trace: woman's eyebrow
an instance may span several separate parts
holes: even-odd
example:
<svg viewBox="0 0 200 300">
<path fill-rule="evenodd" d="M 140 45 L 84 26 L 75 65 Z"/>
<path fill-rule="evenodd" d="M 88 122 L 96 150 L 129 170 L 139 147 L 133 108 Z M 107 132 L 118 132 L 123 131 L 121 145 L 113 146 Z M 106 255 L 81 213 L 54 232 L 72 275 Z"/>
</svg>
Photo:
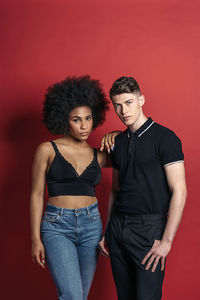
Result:
<svg viewBox="0 0 200 300">
<path fill-rule="evenodd" d="M 76 118 L 81 119 L 83 118 L 79 116 L 72 116 L 72 118 Z M 89 117 L 93 115 L 91 114 L 87 115 L 84 117 Z"/>
<path fill-rule="evenodd" d="M 72 116 L 72 118 L 77 118 L 81 119 L 81 117 L 79 116 Z"/>
</svg>

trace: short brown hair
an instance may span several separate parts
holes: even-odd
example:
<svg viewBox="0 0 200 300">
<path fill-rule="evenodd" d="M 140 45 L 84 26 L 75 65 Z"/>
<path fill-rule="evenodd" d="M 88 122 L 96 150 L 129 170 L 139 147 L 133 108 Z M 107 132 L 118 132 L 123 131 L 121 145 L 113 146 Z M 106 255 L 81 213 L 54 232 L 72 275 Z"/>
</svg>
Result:
<svg viewBox="0 0 200 300">
<path fill-rule="evenodd" d="M 124 76 L 116 80 L 113 84 L 110 90 L 110 95 L 111 101 L 113 96 L 118 95 L 124 93 L 133 93 L 135 92 L 139 94 L 140 95 L 141 93 L 140 88 L 136 80 L 132 77 L 128 77 Z"/>
</svg>

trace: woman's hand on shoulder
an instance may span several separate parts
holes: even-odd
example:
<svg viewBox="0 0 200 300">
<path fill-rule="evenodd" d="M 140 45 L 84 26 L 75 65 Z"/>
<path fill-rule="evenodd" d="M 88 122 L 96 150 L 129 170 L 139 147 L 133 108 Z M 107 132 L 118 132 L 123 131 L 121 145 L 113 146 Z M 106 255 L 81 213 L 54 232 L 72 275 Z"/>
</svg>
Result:
<svg viewBox="0 0 200 300">
<path fill-rule="evenodd" d="M 110 132 L 104 135 L 101 141 L 101 146 L 100 151 L 107 150 L 107 151 L 109 154 L 111 150 L 114 145 L 116 136 L 120 134 L 122 132 L 120 131 L 113 131 L 111 132 Z"/>
</svg>

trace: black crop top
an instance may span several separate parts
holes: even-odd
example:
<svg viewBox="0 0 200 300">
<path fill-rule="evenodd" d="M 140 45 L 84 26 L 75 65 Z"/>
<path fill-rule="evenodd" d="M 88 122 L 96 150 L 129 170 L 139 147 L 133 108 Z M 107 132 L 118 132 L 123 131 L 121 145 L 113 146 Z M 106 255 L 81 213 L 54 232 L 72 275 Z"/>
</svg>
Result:
<svg viewBox="0 0 200 300">
<path fill-rule="evenodd" d="M 51 197 L 64 195 L 95 196 L 95 187 L 99 182 L 101 178 L 101 170 L 97 158 L 97 151 L 98 150 L 94 149 L 94 156 L 91 162 L 82 173 L 83 174 L 79 175 L 71 164 L 62 156 L 57 147 L 55 143 L 52 140 L 51 143 L 55 151 L 55 156 L 51 165 L 47 173 L 46 178 L 49 196 Z"/>
</svg>

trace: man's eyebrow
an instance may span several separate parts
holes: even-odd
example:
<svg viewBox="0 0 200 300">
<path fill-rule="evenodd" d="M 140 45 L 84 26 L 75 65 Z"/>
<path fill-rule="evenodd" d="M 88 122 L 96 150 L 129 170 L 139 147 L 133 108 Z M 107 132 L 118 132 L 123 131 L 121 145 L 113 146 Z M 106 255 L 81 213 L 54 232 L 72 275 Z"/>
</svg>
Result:
<svg viewBox="0 0 200 300">
<path fill-rule="evenodd" d="M 135 99 L 131 98 L 126 100 L 123 102 L 124 103 L 130 101 L 130 100 L 134 100 Z M 112 103 L 115 104 L 123 104 L 121 103 L 115 102 Z"/>
<path fill-rule="evenodd" d="M 134 99 L 132 98 L 126 100 L 123 102 L 126 102 Z"/>
</svg>

